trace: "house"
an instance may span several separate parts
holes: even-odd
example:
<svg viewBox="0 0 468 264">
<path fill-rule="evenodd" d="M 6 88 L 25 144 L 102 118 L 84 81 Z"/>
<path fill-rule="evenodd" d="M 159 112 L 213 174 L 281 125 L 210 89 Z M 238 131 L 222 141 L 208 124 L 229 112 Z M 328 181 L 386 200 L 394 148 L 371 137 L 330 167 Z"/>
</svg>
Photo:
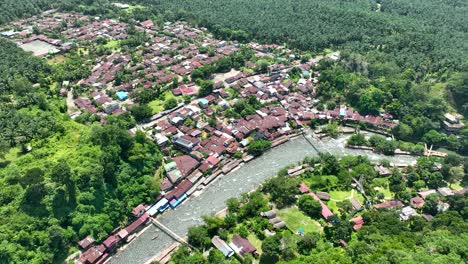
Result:
<svg viewBox="0 0 468 264">
<path fill-rule="evenodd" d="M 105 254 L 106 248 L 103 244 L 98 246 L 94 246 L 82 253 L 76 262 L 78 264 L 94 264 L 99 263 L 101 259 L 105 260 L 106 257 L 107 259 L 108 254 Z"/>
<path fill-rule="evenodd" d="M 330 199 L 330 194 L 329 194 L 325 192 L 317 191 L 319 192 L 316 192 L 317 197 L 322 200 L 329 201 Z"/>
<path fill-rule="evenodd" d="M 355 211 L 361 211 L 363 209 L 361 204 L 360 203 L 356 198 L 352 197 L 350 200 L 352 206 Z"/>
<path fill-rule="evenodd" d="M 445 196 L 450 196 L 454 195 L 453 191 L 450 188 L 446 187 L 440 187 L 442 188 L 438 188 L 437 190 L 442 196 L 447 197 Z"/>
<path fill-rule="evenodd" d="M 225 257 L 231 257 L 235 253 L 233 249 L 223 240 L 218 236 L 214 236 L 211 240 L 212 244 L 219 250 L 222 252 Z"/>
<path fill-rule="evenodd" d="M 95 241 L 93 237 L 89 236 L 87 236 L 87 237 L 80 241 L 78 243 L 81 249 L 85 250 L 87 249 L 94 244 Z"/>
<path fill-rule="evenodd" d="M 275 218 L 272 218 L 268 220 L 269 222 L 270 223 L 275 224 L 283 221 L 279 218 L 277 217 L 273 217 Z"/>
<path fill-rule="evenodd" d="M 145 212 L 145 206 L 141 204 L 137 205 L 132 211 L 132 214 L 133 216 L 138 218 L 139 217 Z"/>
<path fill-rule="evenodd" d="M 176 183 L 182 178 L 182 174 L 180 170 L 177 167 L 177 163 L 175 162 L 172 162 L 165 164 L 164 167 L 166 174 L 167 178 L 169 179 L 172 184 Z M 168 189 L 169 187 L 168 185 L 168 188 L 164 188 L 163 190 Z M 171 186 L 172 188 L 172 185 Z"/>
<path fill-rule="evenodd" d="M 455 113 L 456 114 L 447 113 L 445 115 L 444 114 L 445 120 L 443 120 L 442 124 L 445 130 L 449 132 L 455 132 L 463 128 L 465 126 L 464 125 L 461 121 L 461 120 L 463 117 L 462 115 Z"/>
<path fill-rule="evenodd" d="M 302 194 L 309 193 L 310 191 L 308 187 L 305 183 L 301 183 L 299 187 L 299 192 Z"/>
<path fill-rule="evenodd" d="M 416 196 L 418 197 L 414 197 L 410 199 L 410 205 L 414 208 L 421 208 L 425 203 L 424 199 L 420 197 Z"/>
<path fill-rule="evenodd" d="M 141 22 L 140 25 L 145 28 L 150 28 L 154 26 L 154 22 L 150 20 L 148 20 Z"/>
<path fill-rule="evenodd" d="M 275 223 L 273 226 L 274 229 L 281 229 L 286 227 L 286 223 L 284 221 L 280 221 L 282 222 Z"/>
<path fill-rule="evenodd" d="M 254 256 L 257 252 L 257 249 L 246 239 L 238 235 L 234 235 L 231 243 L 232 244 L 238 249 L 239 249 L 239 252 L 236 252 L 243 256 L 249 254 L 254 254 Z"/>
<path fill-rule="evenodd" d="M 173 141 L 174 146 L 181 150 L 185 152 L 190 153 L 195 145 L 193 142 L 182 137 L 175 137 L 175 138 Z"/>
<path fill-rule="evenodd" d="M 261 212 L 260 215 L 269 219 L 275 218 L 276 216 L 276 214 L 274 210 L 269 210 L 271 211 Z"/>
<path fill-rule="evenodd" d="M 386 201 L 375 205 L 373 206 L 377 209 L 389 209 L 399 207 L 403 207 L 404 205 L 401 201 L 397 200 L 392 200 L 390 201 Z"/>
<path fill-rule="evenodd" d="M 391 171 L 387 168 L 381 165 L 377 165 L 373 168 L 378 172 L 379 176 L 385 177 L 390 175 L 391 173 Z"/>
<path fill-rule="evenodd" d="M 138 218 L 138 219 L 133 222 L 128 226 L 125 229 L 129 235 L 134 233 L 141 229 L 148 221 L 150 217 L 147 213 L 145 213 Z"/>
<path fill-rule="evenodd" d="M 187 177 L 192 171 L 198 167 L 199 163 L 199 162 L 190 156 L 188 155 L 182 155 L 184 156 L 174 157 L 173 159 L 176 164 L 177 168 L 180 170 L 182 177 Z"/>
<path fill-rule="evenodd" d="M 213 167 L 219 164 L 220 160 L 221 159 L 219 159 L 213 155 L 210 155 L 206 160 L 207 163 L 212 167 Z"/>
<path fill-rule="evenodd" d="M 447 211 L 450 207 L 451 206 L 447 203 L 440 201 L 439 200 L 437 207 L 438 212 L 443 212 Z"/>
<path fill-rule="evenodd" d="M 437 193 L 436 192 L 436 191 L 431 189 L 431 190 L 422 191 L 418 192 L 418 194 L 422 199 L 426 199 L 427 196 L 433 194 Z"/>
<path fill-rule="evenodd" d="M 364 223 L 363 217 L 361 216 L 357 216 L 359 217 L 352 218 L 350 221 L 354 223 L 353 228 L 356 231 L 362 228 L 362 227 Z"/>
<path fill-rule="evenodd" d="M 402 208 L 400 215 L 400 220 L 405 221 L 409 219 L 413 216 L 419 215 L 418 214 L 415 209 L 409 206 Z"/>
<path fill-rule="evenodd" d="M 311 191 L 308 195 L 312 196 L 313 198 L 321 204 L 322 208 L 321 214 L 324 219 L 327 220 L 329 217 L 334 215 L 330 209 L 325 205 L 325 203 L 318 198 L 317 195 L 312 192 Z"/>
<path fill-rule="evenodd" d="M 110 253 L 113 250 L 121 239 L 119 236 L 115 235 L 112 235 L 107 238 L 107 239 L 103 241 L 103 244 L 107 249 Z"/>
<path fill-rule="evenodd" d="M 433 218 L 433 216 L 429 214 L 423 214 L 422 217 L 427 221 L 431 221 Z"/>
</svg>

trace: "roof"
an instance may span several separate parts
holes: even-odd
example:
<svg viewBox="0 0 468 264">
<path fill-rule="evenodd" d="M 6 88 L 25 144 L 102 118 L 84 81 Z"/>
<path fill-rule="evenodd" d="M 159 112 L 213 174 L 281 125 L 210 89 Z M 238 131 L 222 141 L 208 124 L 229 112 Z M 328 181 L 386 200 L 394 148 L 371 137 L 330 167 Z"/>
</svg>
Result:
<svg viewBox="0 0 468 264">
<path fill-rule="evenodd" d="M 133 222 L 128 226 L 124 229 L 130 234 L 134 232 L 140 227 L 148 220 L 149 216 L 147 213 L 144 213 L 143 215 L 138 218 L 138 219 Z"/>
<path fill-rule="evenodd" d="M 216 157 L 212 155 L 210 155 L 206 160 L 210 165 L 215 166 L 221 161 Z"/>
<path fill-rule="evenodd" d="M 410 199 L 410 202 L 411 206 L 416 207 L 414 208 L 419 208 L 423 206 L 425 202 L 424 199 L 418 196 L 416 197 L 414 197 Z"/>
<path fill-rule="evenodd" d="M 269 218 L 269 219 L 277 217 L 276 216 L 276 214 L 274 210 L 268 210 L 270 211 L 262 212 L 261 211 L 260 215 L 265 217 Z"/>
<path fill-rule="evenodd" d="M 363 216 L 359 216 L 354 218 L 353 218 L 349 221 L 352 221 L 354 223 L 353 228 L 354 230 L 358 230 L 361 229 L 364 223 L 364 221 L 362 217 Z"/>
<path fill-rule="evenodd" d="M 308 187 L 305 183 L 301 183 L 299 187 L 299 191 L 302 193 L 306 193 L 310 192 L 309 188 Z"/>
<path fill-rule="evenodd" d="M 354 209 L 359 211 L 360 210 L 362 209 L 362 205 L 360 203 L 357 199 L 353 197 L 353 198 L 350 199 L 350 201 Z"/>
<path fill-rule="evenodd" d="M 184 156 L 174 157 L 173 159 L 175 163 L 176 161 L 177 166 L 181 172 L 183 177 L 185 177 L 189 175 L 199 164 L 199 162 L 190 156 L 186 155 L 182 155 Z"/>
<path fill-rule="evenodd" d="M 309 195 L 312 196 L 317 202 L 318 200 L 322 207 L 322 209 L 321 214 L 324 219 L 328 219 L 329 217 L 334 215 L 330 209 L 325 205 L 325 203 L 318 198 L 317 195 L 312 192 L 310 192 Z"/>
<path fill-rule="evenodd" d="M 105 248 L 113 248 L 120 240 L 120 238 L 119 237 L 115 235 L 112 235 L 107 238 L 107 239 L 103 241 L 103 245 L 107 247 Z"/>
<path fill-rule="evenodd" d="M 132 215 L 137 216 L 139 216 L 143 210 L 144 212 L 145 210 L 145 206 L 141 204 L 139 204 L 139 205 L 135 207 L 132 211 Z"/>
<path fill-rule="evenodd" d="M 397 200 L 390 200 L 392 201 L 387 201 L 374 205 L 375 208 L 380 209 L 388 209 L 398 207 L 403 207 L 404 204 L 401 201 Z"/>
<path fill-rule="evenodd" d="M 154 26 L 154 25 L 153 21 L 149 20 L 145 21 L 144 21 L 140 23 L 140 25 L 146 28 Z"/>
<path fill-rule="evenodd" d="M 87 248 L 95 242 L 94 238 L 90 236 L 88 236 L 82 240 L 78 242 L 79 246 L 83 249 L 86 249 Z"/>
<path fill-rule="evenodd" d="M 256 252 L 257 249 L 246 239 L 238 235 L 234 235 L 232 239 L 232 243 L 241 249 L 242 254 L 247 254 Z"/>
<path fill-rule="evenodd" d="M 318 191 L 316 194 L 318 198 L 319 197 L 322 200 L 330 200 L 330 194 L 326 193 L 327 192 L 322 192 Z"/>
<path fill-rule="evenodd" d="M 428 195 L 436 193 L 436 191 L 432 189 L 430 190 L 422 191 L 418 192 L 418 195 L 422 197 L 424 200 Z"/>
<path fill-rule="evenodd" d="M 211 240 L 211 241 L 216 248 L 222 252 L 224 256 L 229 257 L 233 255 L 234 253 L 233 249 L 229 247 L 229 245 L 223 240 L 218 236 L 214 236 Z"/>
<path fill-rule="evenodd" d="M 105 250 L 105 247 L 102 245 L 98 246 L 95 246 L 90 248 L 81 254 L 78 260 L 79 263 L 92 263 L 90 264 L 96 263 L 103 254 Z"/>
</svg>

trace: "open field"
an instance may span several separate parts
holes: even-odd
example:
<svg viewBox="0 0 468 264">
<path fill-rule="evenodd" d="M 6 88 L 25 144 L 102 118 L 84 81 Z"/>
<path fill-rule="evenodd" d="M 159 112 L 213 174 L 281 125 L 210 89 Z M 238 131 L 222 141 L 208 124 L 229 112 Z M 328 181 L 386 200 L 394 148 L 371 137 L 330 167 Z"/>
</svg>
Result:
<svg viewBox="0 0 468 264">
<path fill-rule="evenodd" d="M 54 46 L 46 42 L 39 40 L 35 40 L 21 45 L 19 47 L 28 52 L 32 52 L 34 56 L 44 56 L 48 54 L 54 54 L 59 52 L 61 50 L 59 50 Z"/>
<path fill-rule="evenodd" d="M 286 223 L 289 228 L 295 232 L 301 227 L 303 228 L 305 232 L 321 232 L 322 228 L 318 222 L 307 216 L 296 207 L 292 207 L 283 209 L 277 211 L 277 216 L 281 219 Z"/>
</svg>

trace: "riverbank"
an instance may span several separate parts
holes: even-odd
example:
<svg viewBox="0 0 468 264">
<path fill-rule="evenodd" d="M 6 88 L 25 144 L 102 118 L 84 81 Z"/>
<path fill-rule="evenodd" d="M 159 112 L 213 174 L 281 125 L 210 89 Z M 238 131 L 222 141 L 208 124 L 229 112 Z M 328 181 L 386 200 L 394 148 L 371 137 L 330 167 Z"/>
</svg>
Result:
<svg viewBox="0 0 468 264">
<path fill-rule="evenodd" d="M 255 188 L 266 180 L 274 176 L 281 169 L 291 164 L 301 161 L 307 156 L 318 156 L 318 152 L 302 137 L 296 137 L 266 152 L 262 155 L 248 162 L 210 183 L 203 191 L 192 196 L 174 210 L 170 210 L 159 216 L 158 220 L 178 235 L 184 237 L 190 227 L 204 223 L 201 216 L 214 214 L 225 208 L 225 203 L 229 198 L 238 196 Z M 154 226 L 150 226 L 147 230 L 138 237 L 124 250 L 120 251 L 109 260 L 110 264 L 144 263 L 151 259 L 175 242 L 172 239 Z M 334 139 L 325 139 L 320 141 L 307 134 L 307 138 L 322 152 L 328 152 L 337 156 L 352 155 L 366 155 L 371 160 L 377 162 L 382 159 L 386 159 L 394 163 L 404 163 L 408 164 L 414 162 L 416 158 L 409 156 L 402 156 L 388 157 L 368 151 L 346 149 L 345 145 L 348 135 Z M 157 234 L 159 239 L 152 240 Z"/>
</svg>

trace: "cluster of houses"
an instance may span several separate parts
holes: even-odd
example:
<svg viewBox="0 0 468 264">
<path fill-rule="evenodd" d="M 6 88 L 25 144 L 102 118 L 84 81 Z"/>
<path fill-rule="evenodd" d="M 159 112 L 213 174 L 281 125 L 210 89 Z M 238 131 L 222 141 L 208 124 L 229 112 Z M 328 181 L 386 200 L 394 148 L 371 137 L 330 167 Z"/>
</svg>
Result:
<svg viewBox="0 0 468 264">
<path fill-rule="evenodd" d="M 149 222 L 150 218 L 149 214 L 145 212 L 145 206 L 139 205 L 133 209 L 132 214 L 134 220 L 124 228 L 116 228 L 101 244 L 96 244 L 94 238 L 89 236 L 78 242 L 81 253 L 76 262 L 79 264 L 100 264 L 105 262 L 113 251 L 122 243 L 127 243 L 133 239 L 138 231 L 139 231 Z"/>
<path fill-rule="evenodd" d="M 455 191 L 448 187 L 441 187 L 436 190 L 432 189 L 418 192 L 416 197 L 411 198 L 407 206 L 402 202 L 398 200 L 392 200 L 373 205 L 375 209 L 388 209 L 401 208 L 400 213 L 400 220 L 404 221 L 409 220 L 412 216 L 416 216 L 421 215 L 425 220 L 429 221 L 434 217 L 429 214 L 419 214 L 420 209 L 424 206 L 427 196 L 434 194 L 439 196 L 437 207 L 437 212 L 443 212 L 449 209 L 450 205 L 447 203 L 442 201 L 441 197 L 446 197 L 451 196 L 455 194 L 464 194 L 467 190 L 467 188 L 461 189 Z"/>
<path fill-rule="evenodd" d="M 41 34 L 37 34 L 36 29 L 40 32 L 46 32 L 50 33 L 64 28 L 73 27 L 76 22 L 84 22 L 89 20 L 87 16 L 82 15 L 75 13 L 60 13 L 55 10 L 44 11 L 41 15 L 12 22 L 3 29 L 0 30 L 2 36 L 8 38 L 17 43 L 23 50 L 32 52 L 34 56 L 43 57 L 52 54 L 68 51 L 72 46 L 73 42 L 64 42 L 56 37 L 52 37 Z"/>
</svg>

